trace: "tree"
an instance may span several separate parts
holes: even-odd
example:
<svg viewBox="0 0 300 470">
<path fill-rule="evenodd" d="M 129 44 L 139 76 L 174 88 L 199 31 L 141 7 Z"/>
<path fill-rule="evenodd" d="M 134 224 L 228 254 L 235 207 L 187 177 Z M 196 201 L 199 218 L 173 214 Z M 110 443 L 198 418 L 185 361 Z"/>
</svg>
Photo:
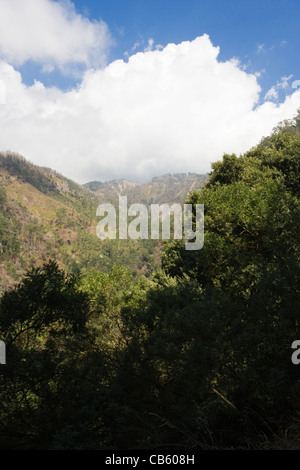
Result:
<svg viewBox="0 0 300 470">
<path fill-rule="evenodd" d="M 234 155 L 224 157 L 222 162 L 217 162 L 207 184 L 202 191 L 191 194 L 187 202 L 194 204 L 205 204 L 205 230 L 204 247 L 200 251 L 187 252 L 181 242 L 167 244 L 163 257 L 163 267 L 167 275 L 174 279 L 188 279 L 187 285 L 198 284 L 202 305 L 210 305 L 212 310 L 198 311 L 209 331 L 215 332 L 207 349 L 215 352 L 213 377 L 207 374 L 220 402 L 200 395 L 194 399 L 198 406 L 199 416 L 205 416 L 212 436 L 218 441 L 228 445 L 257 445 L 257 434 L 269 435 L 279 431 L 286 423 L 283 418 L 293 420 L 298 411 L 295 405 L 300 383 L 295 368 L 291 362 L 290 345 L 299 335 L 300 290 L 299 286 L 300 272 L 300 212 L 299 185 L 300 141 L 293 133 L 281 132 L 264 139 L 258 146 L 239 158 Z M 197 371 L 197 356 L 190 360 Z M 176 297 L 173 304 L 179 304 L 180 300 Z M 193 305 L 187 298 L 187 307 Z M 228 433 L 221 432 L 224 425 Z"/>
<path fill-rule="evenodd" d="M 81 400 L 84 386 L 81 382 L 86 374 L 82 360 L 88 356 L 88 338 L 87 323 L 89 310 L 88 297 L 78 289 L 78 278 L 62 271 L 54 261 L 50 261 L 41 268 L 30 270 L 19 285 L 3 294 L 0 304 L 0 335 L 7 345 L 7 365 L 0 370 L 0 392 L 1 396 L 0 417 L 0 447 L 5 449 L 40 448 L 49 446 L 54 435 L 68 420 L 72 420 L 82 408 Z"/>
</svg>

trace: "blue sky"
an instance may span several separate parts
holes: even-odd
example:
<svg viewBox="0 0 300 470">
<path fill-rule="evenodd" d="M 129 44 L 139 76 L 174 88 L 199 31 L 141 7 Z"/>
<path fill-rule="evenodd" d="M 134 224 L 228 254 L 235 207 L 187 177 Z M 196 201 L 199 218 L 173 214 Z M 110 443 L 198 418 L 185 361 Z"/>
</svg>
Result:
<svg viewBox="0 0 300 470">
<path fill-rule="evenodd" d="M 108 62 L 118 59 L 126 60 L 126 53 L 132 54 L 145 49 L 149 39 L 153 39 L 155 44 L 165 46 L 169 43 L 178 43 L 193 39 L 204 34 L 208 34 L 213 44 L 220 47 L 219 60 L 227 60 L 235 56 L 253 73 L 262 71 L 259 82 L 265 93 L 282 78 L 292 76 L 293 80 L 300 79 L 300 59 L 299 55 L 300 45 L 300 0 L 131 0 L 73 0 L 77 12 L 93 20 L 101 18 L 108 26 L 112 35 L 113 43 L 107 58 Z M 43 77 L 49 84 L 54 82 L 64 87 L 73 86 L 74 77 Z M 38 67 L 26 64 L 22 70 L 29 83 L 39 75 Z"/>
<path fill-rule="evenodd" d="M 221 158 L 223 153 L 242 153 L 258 143 L 280 120 L 292 118 L 300 106 L 300 81 L 299 40 L 300 0 L 28 0 L 0 0 L 0 93 L 5 88 L 5 105 L 0 103 L 0 150 L 12 150 L 20 153 L 35 163 L 53 168 L 78 182 L 124 178 L 136 181 L 144 181 L 166 172 L 208 172 L 213 161 Z"/>
</svg>

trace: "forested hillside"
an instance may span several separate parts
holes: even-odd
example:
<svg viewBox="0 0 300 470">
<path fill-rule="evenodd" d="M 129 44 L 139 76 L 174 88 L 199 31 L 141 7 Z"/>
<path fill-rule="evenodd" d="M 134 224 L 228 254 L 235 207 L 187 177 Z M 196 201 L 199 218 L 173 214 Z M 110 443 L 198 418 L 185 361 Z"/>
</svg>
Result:
<svg viewBox="0 0 300 470">
<path fill-rule="evenodd" d="M 149 276 L 135 276 L 124 266 L 118 266 L 106 272 L 95 270 L 73 273 L 60 269 L 55 260 L 45 262 L 43 267 L 29 271 L 19 284 L 2 295 L 0 306 L 0 338 L 7 344 L 7 364 L 0 367 L 0 449 L 57 449 L 61 450 L 122 449 L 200 450 L 215 449 L 300 449 L 300 366 L 292 362 L 292 343 L 300 338 L 300 151 L 299 118 L 282 124 L 256 146 L 241 156 L 229 155 L 214 163 L 207 183 L 201 191 L 193 191 L 186 202 L 205 204 L 205 240 L 202 250 L 186 251 L 182 240 L 170 241 L 164 249 L 161 266 Z"/>
<path fill-rule="evenodd" d="M 97 205 L 104 202 L 112 202 L 118 205 L 118 194 L 116 190 L 123 182 L 97 183 L 104 189 L 99 192 L 91 191 L 89 187 L 94 188 L 93 184 L 81 186 L 52 170 L 34 165 L 21 156 L 10 152 L 0 154 L 0 292 L 20 281 L 28 268 L 41 266 L 48 259 L 55 259 L 61 267 L 70 272 L 94 268 L 103 271 L 109 271 L 114 264 L 127 266 L 131 272 L 137 275 L 150 273 L 160 265 L 161 241 L 143 240 L 138 247 L 135 240 L 107 240 L 100 242 L 96 235 L 96 227 L 99 220 L 96 216 Z M 128 193 L 133 202 L 143 202 L 146 195 L 155 193 L 156 202 L 162 203 L 182 201 L 193 187 L 201 188 L 208 176 L 188 175 L 170 176 L 158 178 L 155 184 L 138 185 L 134 183 L 126 183 L 125 187 L 135 187 L 137 191 Z M 143 201 L 139 200 L 141 193 Z"/>
<path fill-rule="evenodd" d="M 0 226 L 1 242 L 0 248 L 1 286 L 2 290 L 12 285 L 22 277 L 27 269 L 40 265 L 50 258 L 54 258 L 63 266 L 72 271 L 80 265 L 87 247 L 92 247 L 97 201 L 90 192 L 52 170 L 35 166 L 19 155 L 10 152 L 0 153 L 0 176 L 1 188 Z"/>
</svg>

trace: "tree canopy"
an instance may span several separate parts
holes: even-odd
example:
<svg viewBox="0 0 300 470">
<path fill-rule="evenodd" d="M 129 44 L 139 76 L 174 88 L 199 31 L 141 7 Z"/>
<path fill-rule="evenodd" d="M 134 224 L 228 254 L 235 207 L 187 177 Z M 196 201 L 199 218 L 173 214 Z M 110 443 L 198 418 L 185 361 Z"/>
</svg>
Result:
<svg viewBox="0 0 300 470">
<path fill-rule="evenodd" d="M 299 409 L 300 376 L 298 367 L 291 360 L 293 342 L 299 338 L 300 284 L 300 203 L 299 182 L 300 154 L 299 117 L 295 121 L 282 123 L 273 133 L 243 155 L 224 155 L 222 160 L 214 163 L 207 183 L 203 189 L 190 194 L 186 203 L 205 205 L 204 247 L 200 250 L 188 251 L 181 239 L 165 243 L 161 269 L 156 270 L 152 276 L 135 278 L 125 267 L 116 267 L 105 273 L 93 269 L 86 273 L 69 274 L 60 269 L 55 261 L 50 261 L 41 268 L 31 270 L 16 287 L 4 293 L 0 300 L 0 338 L 7 344 L 7 365 L 0 365 L 0 448 L 19 449 L 227 449 L 300 448 Z"/>
</svg>

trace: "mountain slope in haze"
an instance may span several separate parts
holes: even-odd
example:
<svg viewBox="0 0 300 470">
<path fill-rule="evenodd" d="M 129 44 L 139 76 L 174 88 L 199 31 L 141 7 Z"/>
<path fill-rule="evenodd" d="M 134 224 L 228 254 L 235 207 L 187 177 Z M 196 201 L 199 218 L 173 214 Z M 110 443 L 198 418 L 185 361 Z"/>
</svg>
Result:
<svg viewBox="0 0 300 470">
<path fill-rule="evenodd" d="M 0 204 L 0 273 L 2 290 L 12 284 L 30 267 L 38 265 L 49 258 L 56 258 L 62 266 L 73 269 L 82 264 L 84 257 L 82 250 L 88 242 L 96 244 L 94 249 L 99 249 L 96 243 L 97 239 L 95 235 L 96 213 L 97 200 L 90 191 L 50 169 L 39 167 L 29 162 L 19 155 L 10 152 L 0 153 L 0 187 L 1 191 Z"/>
<path fill-rule="evenodd" d="M 208 179 L 208 174 L 201 175 L 194 173 L 179 173 L 175 174 L 168 174 L 153 178 L 150 182 L 140 184 L 124 180 L 115 180 L 108 182 L 103 182 L 96 181 L 85 184 L 84 186 L 94 192 L 98 197 L 100 202 L 109 202 L 117 205 L 119 196 L 127 196 L 128 204 L 141 203 L 145 205 L 167 203 L 167 204 L 178 203 L 183 203 L 191 191 L 201 189 Z"/>
<path fill-rule="evenodd" d="M 202 179 L 192 175 L 169 175 L 153 179 L 151 183 L 140 185 L 121 180 L 108 183 L 91 183 L 81 186 L 51 169 L 34 165 L 21 156 L 11 152 L 0 152 L 0 293 L 21 279 L 26 270 L 40 265 L 49 259 L 56 259 L 62 268 L 72 272 L 87 269 L 109 270 L 114 265 L 124 265 L 136 275 L 147 274 L 160 265 L 161 240 L 108 240 L 100 241 L 96 235 L 96 227 L 99 220 L 96 216 L 96 209 L 101 202 L 118 203 L 118 194 L 128 195 L 128 202 L 167 202 L 180 202 L 189 189 L 199 189 Z"/>
</svg>

